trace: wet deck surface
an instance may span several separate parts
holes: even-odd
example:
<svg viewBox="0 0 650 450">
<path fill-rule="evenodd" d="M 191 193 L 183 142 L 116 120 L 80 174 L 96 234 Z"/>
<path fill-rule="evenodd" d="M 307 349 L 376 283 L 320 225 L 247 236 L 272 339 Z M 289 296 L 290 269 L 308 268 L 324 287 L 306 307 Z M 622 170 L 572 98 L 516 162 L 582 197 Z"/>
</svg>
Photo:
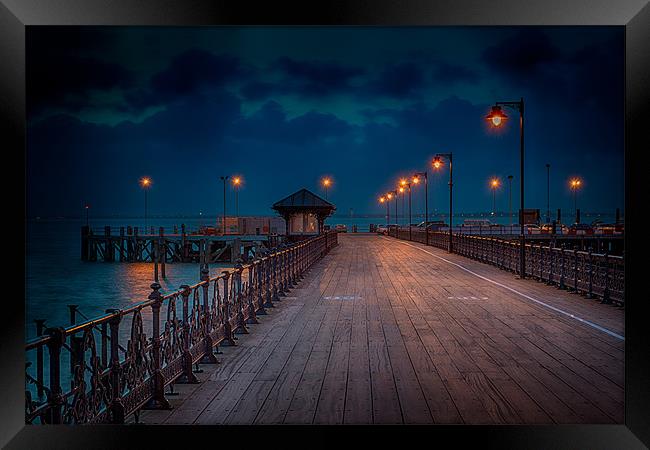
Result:
<svg viewBox="0 0 650 450">
<path fill-rule="evenodd" d="M 142 411 L 141 423 L 187 424 L 278 424 L 458 423 L 481 424 L 510 423 L 622 423 L 624 407 L 624 340 L 614 335 L 624 336 L 624 310 L 531 280 L 517 280 L 513 274 L 435 248 L 378 236 L 341 234 L 338 247 L 314 265 L 301 283 L 257 324 L 249 326 L 250 334 L 239 335 L 238 346 L 220 348 L 219 365 L 201 365 L 200 385 L 173 385 L 178 395 L 168 397 L 175 409 L 168 411 Z"/>
</svg>

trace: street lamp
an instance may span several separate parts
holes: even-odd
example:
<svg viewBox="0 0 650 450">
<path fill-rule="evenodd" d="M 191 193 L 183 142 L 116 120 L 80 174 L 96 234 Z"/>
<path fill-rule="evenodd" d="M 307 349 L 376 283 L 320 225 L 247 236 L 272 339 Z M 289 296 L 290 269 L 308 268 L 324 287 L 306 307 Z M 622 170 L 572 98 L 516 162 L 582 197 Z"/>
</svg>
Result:
<svg viewBox="0 0 650 450">
<path fill-rule="evenodd" d="M 404 198 L 406 189 L 402 186 L 401 185 L 398 189 L 399 193 L 403 194 L 402 195 L 402 214 L 404 218 L 405 216 L 405 207 L 406 203 Z"/>
<path fill-rule="evenodd" d="M 509 222 L 510 228 L 509 233 L 511 233 L 512 223 L 512 183 L 513 175 L 509 175 L 507 176 L 509 183 Z"/>
<path fill-rule="evenodd" d="M 235 216 L 237 217 L 239 216 L 238 211 L 238 192 L 241 185 L 243 181 L 241 177 L 239 176 L 235 176 L 232 178 L 232 182 L 235 193 L 235 200 L 236 212 Z"/>
<path fill-rule="evenodd" d="M 332 182 L 331 178 L 327 177 L 324 177 L 321 182 L 321 183 L 325 190 L 325 195 L 327 201 L 328 198 L 328 190 L 329 188 L 332 184 Z"/>
<path fill-rule="evenodd" d="M 388 201 L 393 200 L 391 199 L 395 198 L 395 218 L 397 219 L 398 214 L 397 209 L 397 200 L 398 192 L 397 190 L 387 191 L 386 196 Z"/>
<path fill-rule="evenodd" d="M 582 180 L 579 178 L 572 178 L 569 183 L 570 187 L 570 188 L 573 192 L 574 200 L 574 211 L 576 218 L 576 223 L 578 222 L 577 217 L 577 192 L 580 188 L 582 184 Z"/>
<path fill-rule="evenodd" d="M 505 102 L 496 102 L 489 113 L 485 118 L 495 127 L 499 127 L 506 121 L 508 117 L 502 110 L 501 106 L 508 107 L 519 111 L 520 122 L 520 196 L 520 250 L 520 278 L 525 278 L 525 251 L 524 216 L 524 101 L 523 97 L 519 101 Z"/>
<path fill-rule="evenodd" d="M 223 182 L 223 212 L 222 231 L 222 235 L 226 235 L 226 181 L 231 177 L 227 176 L 221 176 L 220 178 Z"/>
<path fill-rule="evenodd" d="M 427 246 L 429 241 L 428 236 L 428 171 L 426 170 L 423 172 L 416 172 L 413 176 L 413 181 L 415 184 L 419 184 L 421 175 L 423 178 L 424 176 L 425 188 L 425 243 Z"/>
<path fill-rule="evenodd" d="M 495 216 L 496 206 L 496 191 L 500 186 L 500 181 L 499 179 L 495 177 L 490 180 L 490 188 L 492 189 L 493 195 L 493 206 L 491 215 Z"/>
<path fill-rule="evenodd" d="M 550 164 L 546 163 L 547 175 L 547 206 L 546 223 L 550 223 Z"/>
<path fill-rule="evenodd" d="M 144 212 L 145 229 L 144 231 L 146 235 L 147 225 L 147 192 L 150 187 L 152 184 L 152 180 L 148 177 L 145 176 L 140 179 L 140 185 L 142 188 L 144 192 Z"/>
<path fill-rule="evenodd" d="M 408 220 L 409 236 L 409 240 L 411 240 L 411 224 L 412 220 L 411 211 L 411 183 L 409 182 L 405 179 L 401 179 L 400 182 L 400 186 L 404 188 L 408 189 Z"/>
<path fill-rule="evenodd" d="M 385 197 L 387 196 L 383 196 L 379 198 L 380 203 L 385 203 L 386 205 L 386 222 L 387 228 L 389 225 L 390 217 L 390 213 L 388 199 Z"/>
<path fill-rule="evenodd" d="M 444 165 L 443 158 L 447 158 L 449 161 L 449 228 L 449 233 L 448 252 L 451 253 L 453 252 L 452 234 L 453 214 L 453 186 L 452 157 L 452 153 L 441 153 L 435 155 L 432 165 L 435 170 L 440 170 Z"/>
</svg>

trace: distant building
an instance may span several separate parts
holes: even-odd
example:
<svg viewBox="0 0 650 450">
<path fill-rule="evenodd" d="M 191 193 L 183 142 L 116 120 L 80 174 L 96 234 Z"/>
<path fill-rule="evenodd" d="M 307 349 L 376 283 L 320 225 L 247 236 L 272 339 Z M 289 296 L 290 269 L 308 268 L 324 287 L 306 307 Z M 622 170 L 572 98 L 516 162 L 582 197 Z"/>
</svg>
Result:
<svg viewBox="0 0 650 450">
<path fill-rule="evenodd" d="M 335 206 L 308 190 L 304 188 L 275 203 L 272 208 L 280 214 L 284 219 L 286 223 L 286 232 L 287 236 L 308 236 L 317 235 L 323 232 L 323 228 L 324 220 L 336 210 Z"/>
</svg>

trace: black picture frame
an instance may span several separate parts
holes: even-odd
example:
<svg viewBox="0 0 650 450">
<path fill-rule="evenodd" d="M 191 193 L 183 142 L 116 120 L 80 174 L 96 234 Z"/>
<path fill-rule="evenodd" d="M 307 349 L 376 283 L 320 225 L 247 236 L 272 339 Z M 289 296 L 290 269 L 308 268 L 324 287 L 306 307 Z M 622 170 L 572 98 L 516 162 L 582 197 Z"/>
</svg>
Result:
<svg viewBox="0 0 650 450">
<path fill-rule="evenodd" d="M 10 448 L 135 448 L 140 437 L 148 448 L 167 448 L 176 442 L 199 446 L 198 439 L 206 439 L 214 445 L 231 445 L 232 441 L 245 445 L 267 445 L 271 436 L 285 441 L 299 430 L 314 444 L 324 433 L 336 438 L 336 442 L 351 441 L 347 434 L 352 431 L 380 440 L 394 435 L 407 445 L 421 445 L 405 439 L 404 433 L 416 433 L 428 446 L 451 440 L 455 447 L 470 443 L 479 448 L 643 448 L 650 445 L 650 374 L 648 356 L 650 345 L 642 304 L 648 301 L 643 276 L 646 243 L 643 239 L 644 155 L 650 148 L 650 134 L 647 129 L 650 100 L 648 85 L 650 78 L 650 7 L 647 0 L 619 0 L 615 2 L 599 0 L 508 0 L 488 2 L 484 0 L 429 1 L 425 0 L 374 0 L 303 2 L 267 2 L 195 0 L 0 0 L 0 116 L 2 148 L 6 157 L 15 156 L 16 162 L 5 165 L 5 209 L 14 216 L 25 213 L 25 197 L 18 194 L 20 182 L 25 188 L 25 28 L 34 25 L 176 25 L 191 26 L 222 25 L 387 25 L 395 26 L 458 25 L 613 25 L 625 27 L 626 71 L 625 135 L 626 297 L 625 328 L 626 332 L 625 361 L 625 425 L 493 426 L 363 427 L 253 427 L 250 433 L 238 427 L 212 427 L 86 426 L 80 427 L 24 426 L 24 264 L 20 264 L 20 255 L 25 255 L 25 242 L 19 239 L 12 262 L 17 270 L 5 279 L 0 348 L 2 367 L 0 371 L 0 445 Z"/>
</svg>

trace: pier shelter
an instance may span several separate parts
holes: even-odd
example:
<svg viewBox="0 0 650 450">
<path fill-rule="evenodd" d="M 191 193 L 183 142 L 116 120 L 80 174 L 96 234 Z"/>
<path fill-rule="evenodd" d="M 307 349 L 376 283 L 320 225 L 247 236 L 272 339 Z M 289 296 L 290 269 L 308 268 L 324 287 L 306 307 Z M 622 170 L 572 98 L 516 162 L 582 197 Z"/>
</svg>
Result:
<svg viewBox="0 0 650 450">
<path fill-rule="evenodd" d="M 324 220 L 334 212 L 336 208 L 333 204 L 325 200 L 308 190 L 304 188 L 275 203 L 272 208 L 280 214 L 284 219 L 286 223 L 286 235 L 289 237 L 303 237 L 318 235 L 323 231 Z"/>
</svg>

